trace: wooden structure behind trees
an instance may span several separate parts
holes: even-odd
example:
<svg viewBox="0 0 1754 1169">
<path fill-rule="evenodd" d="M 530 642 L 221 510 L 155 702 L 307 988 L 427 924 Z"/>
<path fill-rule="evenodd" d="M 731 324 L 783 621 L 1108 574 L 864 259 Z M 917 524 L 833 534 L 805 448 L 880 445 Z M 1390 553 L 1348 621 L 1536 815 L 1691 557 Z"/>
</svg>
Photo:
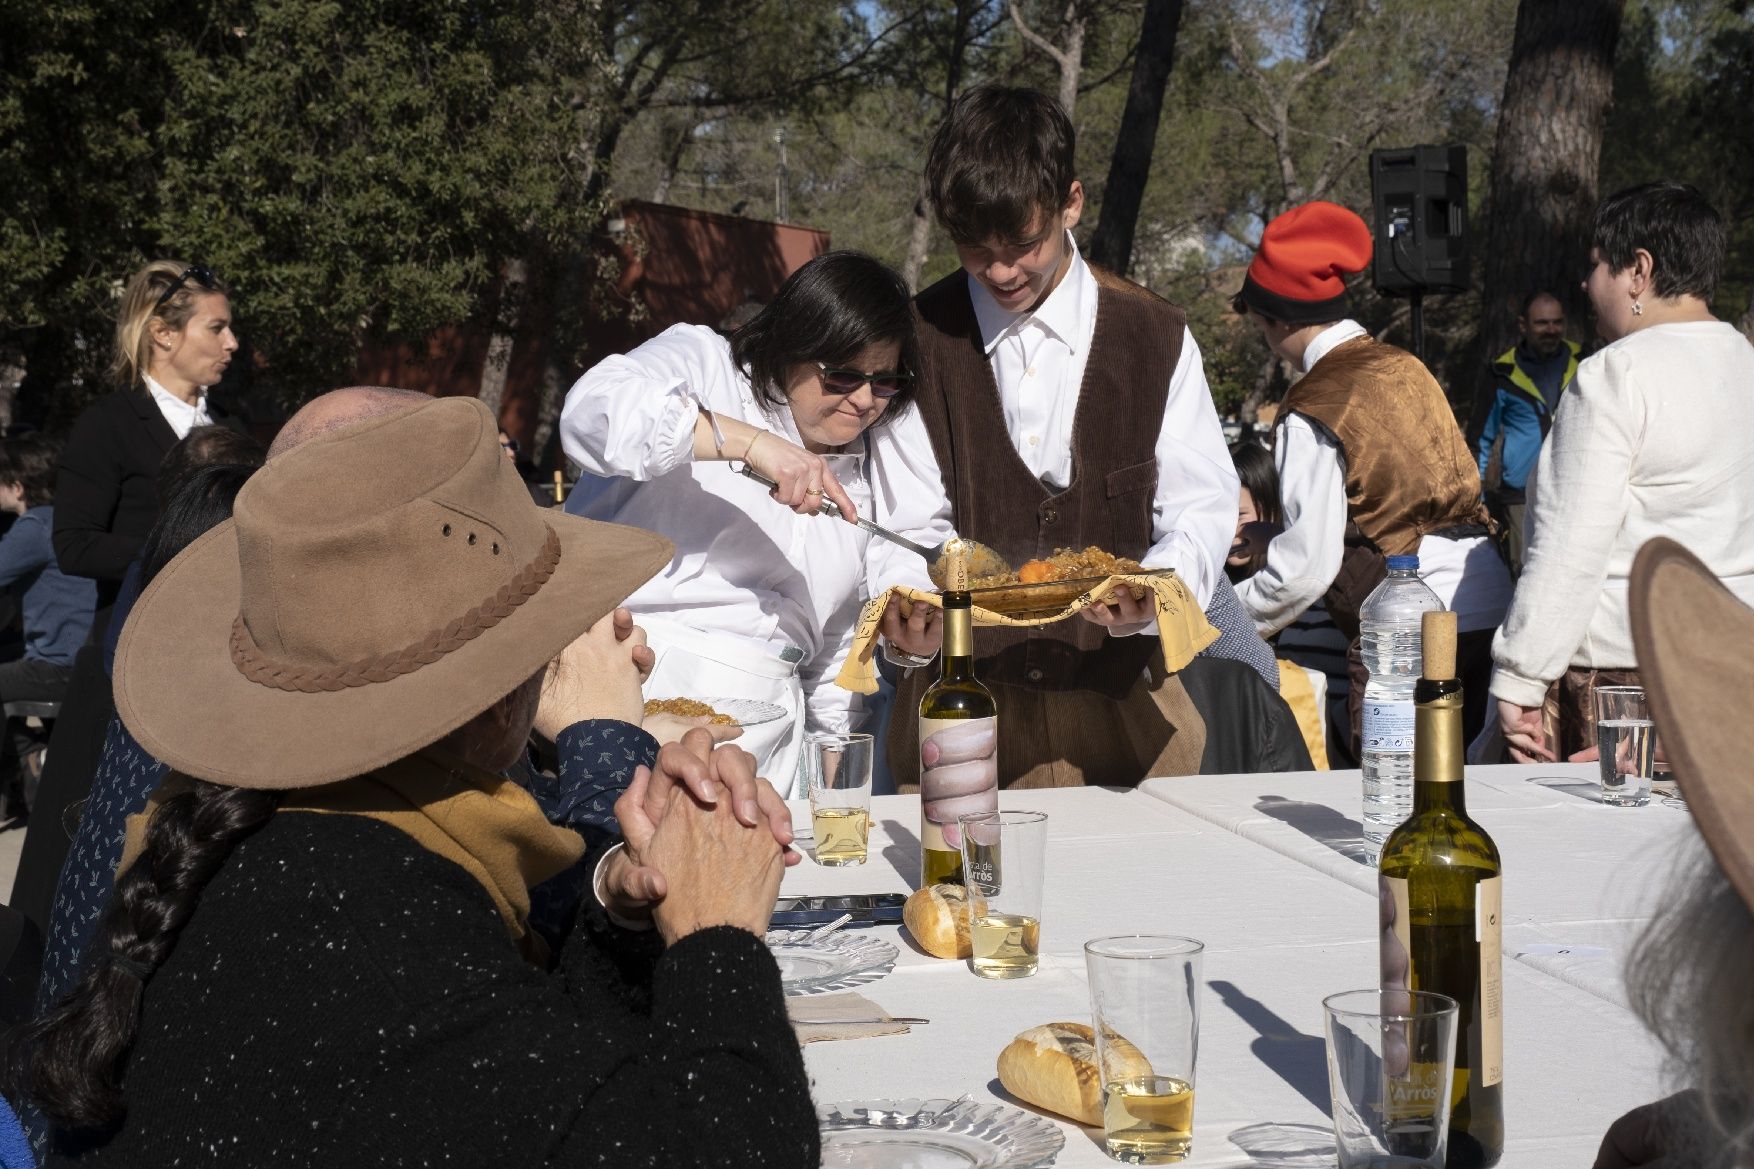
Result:
<svg viewBox="0 0 1754 1169">
<path fill-rule="evenodd" d="M 570 306 L 558 303 L 540 284 L 524 289 L 526 301 L 497 381 L 501 388 L 497 409 L 502 425 L 541 466 L 556 465 L 549 450 L 555 418 L 544 406 L 544 380 L 551 358 L 549 347 L 558 315 L 572 312 L 585 340 L 582 364 L 569 370 L 562 393 L 583 369 L 609 355 L 627 351 L 678 322 L 716 326 L 746 301 L 766 302 L 793 271 L 829 248 L 829 234 L 818 229 L 630 200 L 601 242 L 601 258 L 621 273 L 590 303 Z M 355 377 L 362 384 L 392 385 L 443 395 L 475 395 L 486 378 L 496 310 L 491 304 L 482 319 L 445 327 L 421 339 L 372 342 L 361 351 Z"/>
</svg>

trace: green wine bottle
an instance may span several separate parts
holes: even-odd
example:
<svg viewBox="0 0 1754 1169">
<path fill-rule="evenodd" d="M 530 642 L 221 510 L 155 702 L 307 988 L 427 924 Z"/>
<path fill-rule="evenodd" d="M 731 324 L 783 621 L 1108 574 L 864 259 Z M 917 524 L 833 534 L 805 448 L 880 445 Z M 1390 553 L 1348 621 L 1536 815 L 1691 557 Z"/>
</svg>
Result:
<svg viewBox="0 0 1754 1169">
<path fill-rule="evenodd" d="M 1462 689 L 1456 674 L 1456 616 L 1450 612 L 1429 612 L 1423 615 L 1423 675 L 1415 689 L 1414 811 L 1388 838 L 1380 858 L 1384 989 L 1405 987 L 1448 995 L 1459 1004 L 1446 1169 L 1481 1169 L 1499 1162 L 1504 1142 L 1502 1066 L 1501 863 L 1494 841 L 1466 812 L 1463 777 Z"/>
<path fill-rule="evenodd" d="M 923 695 L 919 709 L 922 887 L 937 883 L 962 883 L 962 866 L 957 816 L 997 808 L 997 710 L 993 695 L 974 676 L 972 600 L 966 589 L 943 592 L 943 642 L 941 675 Z"/>
</svg>

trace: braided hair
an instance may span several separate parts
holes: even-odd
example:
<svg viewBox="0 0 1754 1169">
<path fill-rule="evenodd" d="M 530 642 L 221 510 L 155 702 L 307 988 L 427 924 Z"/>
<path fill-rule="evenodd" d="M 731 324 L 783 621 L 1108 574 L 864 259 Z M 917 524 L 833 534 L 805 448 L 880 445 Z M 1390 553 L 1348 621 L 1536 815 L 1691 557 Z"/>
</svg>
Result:
<svg viewBox="0 0 1754 1169">
<path fill-rule="evenodd" d="M 49 1012 L 17 1030 L 10 1043 L 4 1077 L 7 1096 L 28 1099 L 58 1126 L 71 1131 L 114 1127 L 123 1117 L 122 1077 L 126 1059 L 137 1036 L 143 986 L 169 956 L 179 932 L 195 910 L 202 891 L 239 842 L 263 826 L 278 806 L 281 793 L 228 787 L 190 779 L 187 787 L 166 799 L 152 816 L 141 855 L 119 880 L 100 921 L 91 961 L 81 981 Z"/>
</svg>

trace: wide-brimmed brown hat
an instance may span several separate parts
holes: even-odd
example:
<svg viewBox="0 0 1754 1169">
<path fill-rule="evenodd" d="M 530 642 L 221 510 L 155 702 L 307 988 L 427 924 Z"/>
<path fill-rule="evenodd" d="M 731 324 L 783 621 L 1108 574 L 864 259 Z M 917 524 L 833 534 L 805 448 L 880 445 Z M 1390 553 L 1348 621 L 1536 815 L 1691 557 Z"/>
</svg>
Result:
<svg viewBox="0 0 1754 1169">
<path fill-rule="evenodd" d="M 1643 545 L 1635 559 L 1629 582 L 1630 619 L 1639 671 L 1662 745 L 1690 811 L 1711 852 L 1746 904 L 1754 909 L 1754 732 L 1750 728 L 1749 696 L 1754 690 L 1754 611 L 1732 594 L 1696 556 L 1674 540 L 1659 537 Z"/>
<path fill-rule="evenodd" d="M 133 608 L 120 642 L 114 684 L 118 714 L 146 751 L 180 772 L 236 787 L 283 789 L 321 784 L 368 772 L 442 738 L 515 689 L 669 561 L 673 544 L 649 531 L 582 519 L 537 507 L 500 448 L 494 415 L 475 399 L 445 397 L 312 439 L 271 460 L 239 492 L 232 519 L 202 536 L 160 571 Z"/>
</svg>

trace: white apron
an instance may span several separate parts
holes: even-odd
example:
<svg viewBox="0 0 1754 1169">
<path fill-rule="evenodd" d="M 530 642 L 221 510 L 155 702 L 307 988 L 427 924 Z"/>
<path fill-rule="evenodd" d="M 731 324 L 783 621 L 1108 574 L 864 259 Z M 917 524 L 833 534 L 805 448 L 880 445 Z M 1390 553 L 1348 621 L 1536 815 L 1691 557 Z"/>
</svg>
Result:
<svg viewBox="0 0 1754 1169">
<path fill-rule="evenodd" d="M 758 774 L 767 779 L 781 796 L 787 798 L 804 794 L 798 771 L 805 720 L 805 698 L 796 665 L 773 654 L 766 643 L 740 639 L 722 633 L 699 631 L 661 615 L 635 612 L 636 623 L 644 630 L 657 660 L 643 690 L 647 699 L 686 698 L 707 701 L 716 698 L 741 698 L 771 703 L 786 710 L 785 717 L 744 729 L 741 736 L 731 741 L 756 757 Z"/>
</svg>

